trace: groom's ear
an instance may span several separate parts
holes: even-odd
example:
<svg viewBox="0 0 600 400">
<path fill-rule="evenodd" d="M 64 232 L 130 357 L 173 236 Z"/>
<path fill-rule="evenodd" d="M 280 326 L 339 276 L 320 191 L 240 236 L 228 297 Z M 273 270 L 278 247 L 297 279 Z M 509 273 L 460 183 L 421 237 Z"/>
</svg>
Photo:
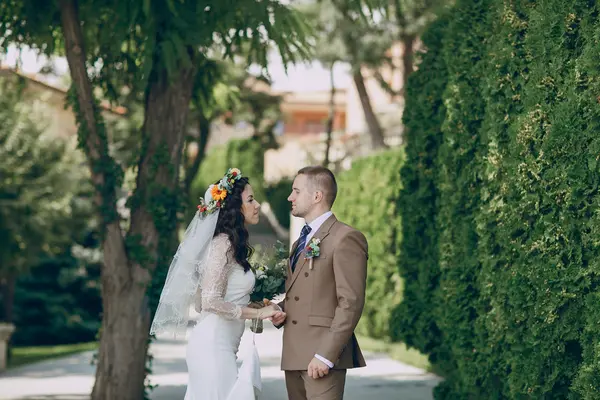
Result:
<svg viewBox="0 0 600 400">
<path fill-rule="evenodd" d="M 324 200 L 324 194 L 322 191 L 318 190 L 314 192 L 314 197 L 315 203 L 316 203 L 320 202 Z"/>
</svg>

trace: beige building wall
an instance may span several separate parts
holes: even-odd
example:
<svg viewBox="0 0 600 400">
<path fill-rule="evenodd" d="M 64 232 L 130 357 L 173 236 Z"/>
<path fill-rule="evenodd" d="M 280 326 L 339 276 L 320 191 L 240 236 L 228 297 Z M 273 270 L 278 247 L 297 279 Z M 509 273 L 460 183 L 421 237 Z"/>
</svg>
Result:
<svg viewBox="0 0 600 400">
<path fill-rule="evenodd" d="M 285 143 L 278 149 L 270 149 L 265 152 L 264 169 L 264 178 L 266 183 L 275 183 L 284 178 L 293 177 L 299 169 L 307 165 L 309 161 L 307 148 L 298 140 L 296 141 L 289 141 Z"/>
</svg>

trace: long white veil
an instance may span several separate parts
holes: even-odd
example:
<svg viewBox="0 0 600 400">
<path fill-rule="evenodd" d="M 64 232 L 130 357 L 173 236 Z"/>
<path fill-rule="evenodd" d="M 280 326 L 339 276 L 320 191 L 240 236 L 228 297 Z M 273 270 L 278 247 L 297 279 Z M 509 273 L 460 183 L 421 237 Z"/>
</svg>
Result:
<svg viewBox="0 0 600 400">
<path fill-rule="evenodd" d="M 202 281 L 207 260 L 210 255 L 210 244 L 214 234 L 220 210 L 202 217 L 198 212 L 188 226 L 183 239 L 173 257 L 150 330 L 150 335 L 168 335 L 174 337 L 185 337 L 190 316 L 190 310 L 199 285 Z M 210 198 L 210 186 L 205 195 L 205 202 Z"/>
</svg>

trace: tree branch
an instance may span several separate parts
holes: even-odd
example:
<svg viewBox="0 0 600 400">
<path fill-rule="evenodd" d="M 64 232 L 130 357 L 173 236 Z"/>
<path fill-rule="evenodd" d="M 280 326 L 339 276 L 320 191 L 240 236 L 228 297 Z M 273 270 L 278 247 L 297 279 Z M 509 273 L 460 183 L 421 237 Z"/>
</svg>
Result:
<svg viewBox="0 0 600 400">
<path fill-rule="evenodd" d="M 80 21 L 76 2 L 72 0 L 60 0 L 59 4 L 67 59 L 73 84 L 70 94 L 73 97 L 70 102 L 77 120 L 79 147 L 83 149 L 86 154 L 90 168 L 91 179 L 95 187 L 94 201 L 101 215 L 104 228 L 102 247 L 104 254 L 104 258 L 102 274 L 103 278 L 103 287 L 112 288 L 118 291 L 127 286 L 129 281 L 128 269 L 123 267 L 127 262 L 127 255 L 121 230 L 119 217 L 116 206 L 116 191 L 122 183 L 122 171 L 110 156 L 108 150 L 107 138 L 103 121 L 92 91 L 92 87 L 87 74 L 86 59 Z M 110 312 L 104 302 L 105 314 Z"/>
<path fill-rule="evenodd" d="M 393 89 L 391 85 L 384 79 L 381 73 L 378 69 L 374 70 L 373 71 L 373 76 L 376 80 L 382 89 L 390 95 L 393 96 L 399 96 L 401 93 L 401 91 L 397 91 Z"/>
</svg>

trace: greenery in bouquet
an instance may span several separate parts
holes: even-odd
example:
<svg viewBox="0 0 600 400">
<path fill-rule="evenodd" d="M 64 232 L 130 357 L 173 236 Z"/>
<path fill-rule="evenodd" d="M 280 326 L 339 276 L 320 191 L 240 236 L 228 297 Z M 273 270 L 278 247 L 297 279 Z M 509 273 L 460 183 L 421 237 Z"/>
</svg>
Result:
<svg viewBox="0 0 600 400">
<path fill-rule="evenodd" d="M 272 255 L 263 254 L 254 264 L 254 270 L 256 277 L 255 286 L 251 296 L 251 302 L 261 302 L 265 299 L 270 300 L 285 291 L 285 283 L 288 267 L 288 252 L 283 243 L 278 241 Z"/>
</svg>

